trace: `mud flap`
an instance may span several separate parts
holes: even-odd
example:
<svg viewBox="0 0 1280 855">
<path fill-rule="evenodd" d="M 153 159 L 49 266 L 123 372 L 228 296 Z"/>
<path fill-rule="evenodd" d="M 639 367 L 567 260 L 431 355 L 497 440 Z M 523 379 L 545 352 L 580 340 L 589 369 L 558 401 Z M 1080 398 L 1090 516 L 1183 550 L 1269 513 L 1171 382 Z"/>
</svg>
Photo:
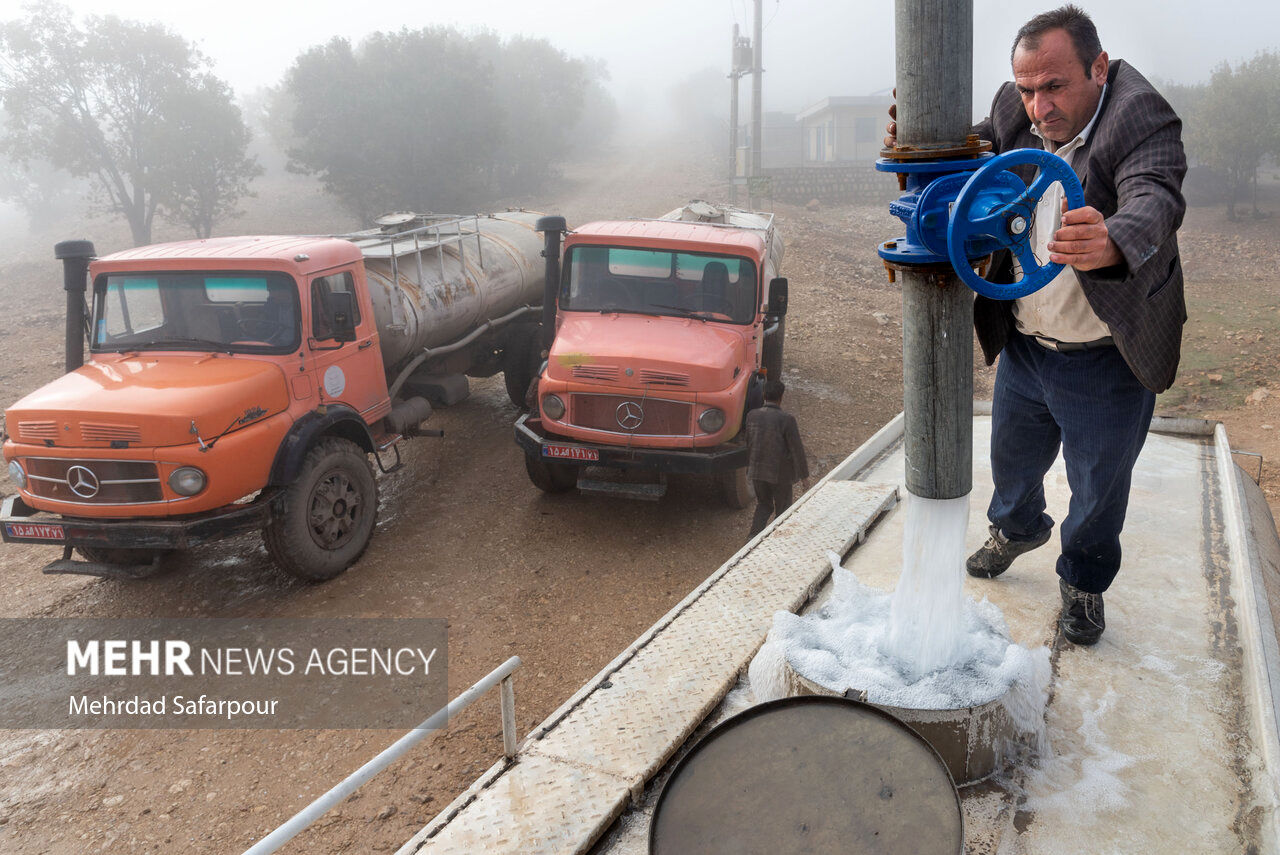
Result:
<svg viewBox="0 0 1280 855">
<path fill-rule="evenodd" d="M 43 573 L 47 575 L 83 575 L 124 580 L 138 580 L 152 577 L 163 572 L 160 566 L 163 556 L 158 555 L 149 564 L 119 565 L 77 560 L 67 558 L 56 560 L 45 566 Z"/>
</svg>

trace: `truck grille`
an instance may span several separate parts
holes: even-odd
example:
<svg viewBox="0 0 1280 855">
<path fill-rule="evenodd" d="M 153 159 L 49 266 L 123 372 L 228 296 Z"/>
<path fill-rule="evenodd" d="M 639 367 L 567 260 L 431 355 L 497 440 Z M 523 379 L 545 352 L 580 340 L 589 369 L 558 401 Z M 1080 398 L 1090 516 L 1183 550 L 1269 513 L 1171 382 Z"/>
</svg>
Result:
<svg viewBox="0 0 1280 855">
<path fill-rule="evenodd" d="M 666 372 L 650 370 L 640 370 L 638 377 L 642 384 L 684 387 L 688 386 L 690 382 L 690 376 L 682 373 Z"/>
<path fill-rule="evenodd" d="M 691 436 L 691 407 L 690 403 L 651 398 L 647 399 L 615 395 L 573 394 L 571 416 L 573 424 L 584 428 L 628 435 L 665 436 Z"/>
<path fill-rule="evenodd" d="M 618 379 L 619 371 L 617 366 L 598 364 L 582 364 L 573 366 L 572 372 L 573 376 L 580 379 L 612 381 Z"/>
<path fill-rule="evenodd" d="M 120 441 L 136 443 L 141 442 L 141 430 L 138 426 L 88 422 L 81 422 L 80 427 L 82 440 L 90 442 L 107 442 Z"/>
<path fill-rule="evenodd" d="M 57 427 L 55 421 L 18 421 L 18 435 L 21 440 L 41 442 L 49 440 L 57 440 Z"/>
<path fill-rule="evenodd" d="M 132 504 L 163 501 L 163 496 L 157 465 L 147 461 L 93 460 L 73 460 L 50 458 L 27 458 L 25 462 L 28 479 L 28 489 L 34 496 L 62 502 L 85 504 Z"/>
</svg>

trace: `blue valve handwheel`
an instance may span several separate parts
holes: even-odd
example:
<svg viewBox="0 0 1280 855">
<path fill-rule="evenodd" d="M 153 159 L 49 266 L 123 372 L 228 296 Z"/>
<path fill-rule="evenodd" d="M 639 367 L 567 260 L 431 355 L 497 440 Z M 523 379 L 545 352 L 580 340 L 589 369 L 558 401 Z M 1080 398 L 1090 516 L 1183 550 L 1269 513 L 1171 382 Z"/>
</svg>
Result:
<svg viewBox="0 0 1280 855">
<path fill-rule="evenodd" d="M 1062 265 L 1050 262 L 1040 263 L 1033 251 L 1031 240 L 1033 218 L 1037 204 L 1054 182 L 1062 183 L 1069 210 L 1085 205 L 1082 186 L 1069 164 L 1060 157 L 1040 149 L 1018 149 L 994 157 L 971 176 L 957 195 L 950 215 L 947 236 L 948 257 L 960 279 L 978 294 L 997 300 L 1008 300 L 1026 296 L 1049 284 L 1062 269 Z M 1021 267 L 1022 277 L 1012 284 L 999 284 L 986 281 L 974 272 L 971 262 L 990 253 L 993 249 L 1009 249 Z M 1000 186 L 1008 186 L 1006 171 L 1021 164 L 1039 167 L 1039 173 L 1029 187 L 1012 197 L 991 191 Z"/>
</svg>

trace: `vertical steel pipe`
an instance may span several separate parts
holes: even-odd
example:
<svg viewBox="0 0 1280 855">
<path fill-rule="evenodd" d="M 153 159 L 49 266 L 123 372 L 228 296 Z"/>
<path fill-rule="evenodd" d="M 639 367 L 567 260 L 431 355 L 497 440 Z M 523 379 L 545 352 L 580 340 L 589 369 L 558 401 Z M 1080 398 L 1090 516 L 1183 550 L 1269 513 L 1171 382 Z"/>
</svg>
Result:
<svg viewBox="0 0 1280 855">
<path fill-rule="evenodd" d="M 901 267 L 897 274 L 903 289 L 904 440 L 907 488 L 918 497 L 944 499 L 967 495 L 972 490 L 972 294 L 948 267 L 938 265 L 919 268 Z M 898 145 L 903 146 L 962 146 L 972 125 L 972 0 L 895 0 Z"/>
<path fill-rule="evenodd" d="M 972 355 L 973 293 L 950 271 L 934 266 L 913 271 L 899 269 L 897 275 L 903 291 L 904 448 L 906 463 L 906 486 L 911 493 L 924 498 L 947 499 L 966 495 L 972 491 Z"/>
</svg>

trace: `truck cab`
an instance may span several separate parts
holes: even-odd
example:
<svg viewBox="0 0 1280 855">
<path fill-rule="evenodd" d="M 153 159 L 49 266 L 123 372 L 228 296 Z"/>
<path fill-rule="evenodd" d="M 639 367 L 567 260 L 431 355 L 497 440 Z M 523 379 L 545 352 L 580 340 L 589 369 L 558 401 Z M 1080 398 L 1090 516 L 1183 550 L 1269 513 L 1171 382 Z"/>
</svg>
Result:
<svg viewBox="0 0 1280 855">
<path fill-rule="evenodd" d="M 289 574 L 313 582 L 335 577 L 358 559 L 370 540 L 376 518 L 377 492 L 370 454 L 385 472 L 398 468 L 400 439 L 442 433 L 422 427 L 436 405 L 454 404 L 468 396 L 468 377 L 489 377 L 501 371 L 511 399 L 521 405 L 540 359 L 538 318 L 545 293 L 535 212 L 511 210 L 487 215 L 443 216 L 399 212 L 379 218 L 377 228 L 336 237 L 228 237 L 142 247 L 95 259 L 92 243 L 72 240 L 58 244 L 67 295 L 67 375 L 24 397 L 7 411 L 4 455 L 19 492 L 0 507 L 0 533 L 4 540 L 62 545 L 63 557 L 45 570 L 138 579 L 156 571 L 162 554 L 258 527 L 272 559 Z M 85 317 L 85 283 L 91 284 L 91 312 Z M 74 548 L 89 562 L 70 560 Z M 387 451 L 396 463 L 383 467 Z"/>
<path fill-rule="evenodd" d="M 766 371 L 780 372 L 785 281 L 775 278 L 783 251 L 770 215 L 698 204 L 654 220 L 594 222 L 569 232 L 564 241 L 553 341 L 537 385 L 537 409 L 516 423 L 517 442 L 525 449 L 528 474 L 535 485 L 551 493 L 574 488 L 655 499 L 663 493 L 666 473 L 702 474 L 717 478 L 726 502 L 740 508 L 750 500 L 745 474 L 747 455 L 742 429 L 748 407 L 760 405 L 760 381 Z M 601 478 L 601 469 L 624 474 L 620 479 Z"/>
<path fill-rule="evenodd" d="M 114 566 L 121 575 L 138 574 L 160 554 L 239 531 L 266 526 L 268 547 L 281 565 L 305 578 L 329 575 L 358 555 L 372 528 L 377 499 L 366 454 L 390 444 L 380 424 L 391 408 L 361 253 L 350 241 L 324 238 L 256 237 L 193 241 L 127 250 L 94 261 L 88 270 L 92 293 L 88 362 L 20 400 L 7 410 L 4 455 L 20 494 L 6 500 L 2 515 L 4 540 L 63 544 L 61 571 L 72 572 L 72 546 L 98 565 Z M 307 496 L 288 497 L 289 487 L 300 479 L 311 484 Z M 328 449 L 327 461 L 318 462 L 318 446 Z"/>
</svg>

